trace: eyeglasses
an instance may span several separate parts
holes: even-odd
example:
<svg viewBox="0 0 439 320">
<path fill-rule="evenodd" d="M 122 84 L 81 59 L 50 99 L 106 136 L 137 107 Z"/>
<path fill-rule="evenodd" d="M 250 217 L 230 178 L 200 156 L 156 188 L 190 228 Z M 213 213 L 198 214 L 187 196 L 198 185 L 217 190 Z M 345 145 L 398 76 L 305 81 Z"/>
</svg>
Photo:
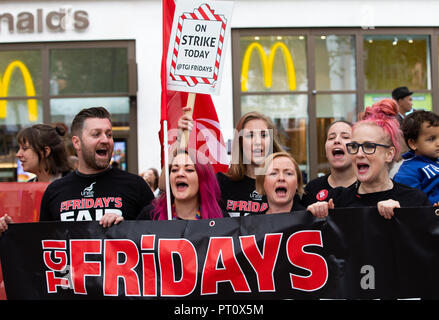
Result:
<svg viewBox="0 0 439 320">
<path fill-rule="evenodd" d="M 357 154 L 361 146 L 363 153 L 370 155 L 370 154 L 374 154 L 376 151 L 376 147 L 378 146 L 388 148 L 392 146 L 375 143 L 369 142 L 365 142 L 362 144 L 356 142 L 346 143 L 347 151 L 350 154 Z"/>
</svg>

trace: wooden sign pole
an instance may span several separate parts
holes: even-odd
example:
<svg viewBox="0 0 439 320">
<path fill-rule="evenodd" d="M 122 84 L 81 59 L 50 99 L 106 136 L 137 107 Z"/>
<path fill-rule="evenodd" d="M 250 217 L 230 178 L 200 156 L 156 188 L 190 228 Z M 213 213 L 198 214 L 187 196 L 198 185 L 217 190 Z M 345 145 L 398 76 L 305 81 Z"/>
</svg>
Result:
<svg viewBox="0 0 439 320">
<path fill-rule="evenodd" d="M 192 117 L 194 106 L 196 95 L 196 93 L 190 92 L 188 94 L 187 105 L 185 106 L 189 106 L 191 108 L 190 111 L 186 111 L 185 114 L 186 115 L 190 116 L 192 119 Z M 185 149 L 188 145 L 189 138 L 190 132 L 189 130 L 183 130 L 183 132 L 180 143 L 180 148 Z"/>
</svg>

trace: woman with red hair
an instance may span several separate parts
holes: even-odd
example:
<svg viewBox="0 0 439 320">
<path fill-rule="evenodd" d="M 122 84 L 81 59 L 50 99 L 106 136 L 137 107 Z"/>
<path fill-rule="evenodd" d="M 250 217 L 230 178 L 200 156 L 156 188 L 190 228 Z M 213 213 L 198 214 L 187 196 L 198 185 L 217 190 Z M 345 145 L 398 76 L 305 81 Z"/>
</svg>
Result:
<svg viewBox="0 0 439 320">
<path fill-rule="evenodd" d="M 200 159 L 200 155 L 197 156 L 190 151 L 182 150 L 177 150 L 170 164 L 169 169 L 169 175 L 171 194 L 172 219 L 192 220 L 218 218 L 224 217 L 218 203 L 220 199 L 220 189 L 213 168 L 207 160 Z M 137 219 L 150 220 L 168 220 L 166 192 L 143 209 Z"/>
<path fill-rule="evenodd" d="M 334 189 L 333 198 L 328 201 L 317 202 L 307 207 L 312 214 L 318 217 L 324 217 L 328 215 L 328 210 L 337 207 L 360 207 L 377 206 L 379 212 L 384 218 L 389 219 L 394 215 L 394 208 L 405 207 L 432 206 L 426 194 L 419 190 L 394 182 L 389 175 L 389 171 L 399 156 L 402 136 L 396 116 L 398 112 L 396 104 L 392 99 L 384 99 L 367 108 L 364 112 L 359 115 L 359 121 L 353 127 L 353 132 L 351 142 L 346 144 L 348 152 L 351 156 L 354 169 L 358 182 L 354 185 L 348 188 L 341 187 Z"/>
</svg>

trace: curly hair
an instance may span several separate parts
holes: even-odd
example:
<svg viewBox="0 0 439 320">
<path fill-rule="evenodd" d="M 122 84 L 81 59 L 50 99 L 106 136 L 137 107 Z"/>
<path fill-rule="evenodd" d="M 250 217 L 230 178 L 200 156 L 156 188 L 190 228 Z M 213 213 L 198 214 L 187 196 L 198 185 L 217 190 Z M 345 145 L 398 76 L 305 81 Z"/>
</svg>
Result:
<svg viewBox="0 0 439 320">
<path fill-rule="evenodd" d="M 410 140 L 415 141 L 418 139 L 421 129 L 423 123 L 428 123 L 429 126 L 438 127 L 439 125 L 439 115 L 436 114 L 430 111 L 418 110 L 414 111 L 405 117 L 402 123 L 401 127 L 406 144 L 410 147 L 408 141 Z"/>
</svg>

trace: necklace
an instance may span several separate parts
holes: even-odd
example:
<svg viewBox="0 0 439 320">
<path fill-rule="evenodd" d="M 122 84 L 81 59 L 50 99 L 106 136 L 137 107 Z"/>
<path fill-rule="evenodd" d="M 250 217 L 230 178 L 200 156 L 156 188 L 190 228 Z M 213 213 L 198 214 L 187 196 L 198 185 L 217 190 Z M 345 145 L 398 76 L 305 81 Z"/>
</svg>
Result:
<svg viewBox="0 0 439 320">
<path fill-rule="evenodd" d="M 172 210 L 172 214 L 173 220 L 177 220 L 180 218 L 177 215 L 175 207 L 175 204 L 173 204 L 171 210 Z M 199 208 L 198 208 L 195 216 L 195 220 L 200 220 L 201 218 L 201 216 Z"/>
</svg>

